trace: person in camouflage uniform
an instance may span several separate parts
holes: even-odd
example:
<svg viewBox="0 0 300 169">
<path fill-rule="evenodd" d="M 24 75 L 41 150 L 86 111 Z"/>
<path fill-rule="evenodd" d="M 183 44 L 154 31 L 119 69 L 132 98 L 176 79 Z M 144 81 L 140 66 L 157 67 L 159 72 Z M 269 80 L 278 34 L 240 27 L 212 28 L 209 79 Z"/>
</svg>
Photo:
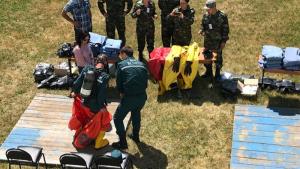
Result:
<svg viewBox="0 0 300 169">
<path fill-rule="evenodd" d="M 165 47 L 170 47 L 171 42 L 172 44 L 172 39 L 173 29 L 172 25 L 168 23 L 167 17 L 172 11 L 175 8 L 180 5 L 180 0 L 158 0 L 158 5 L 161 10 L 161 33 L 163 45 Z"/>
<path fill-rule="evenodd" d="M 157 17 L 155 5 L 153 1 L 151 0 L 138 0 L 135 5 L 133 11 L 130 15 L 134 18 L 137 18 L 136 27 L 137 40 L 138 42 L 139 60 L 142 61 L 143 59 L 143 52 L 145 45 L 145 39 L 147 42 L 147 49 L 150 55 L 154 48 L 154 42 L 155 28 L 154 21 Z"/>
<path fill-rule="evenodd" d="M 127 15 L 130 11 L 133 5 L 133 4 L 132 0 L 98 0 L 98 7 L 101 13 L 106 19 L 106 27 L 107 37 L 110 38 L 115 39 L 115 28 L 117 29 L 119 37 L 122 41 L 121 47 L 122 45 L 123 47 L 126 43 L 125 30 L 125 15 Z M 125 4 L 127 1 L 127 9 L 125 12 Z M 104 3 L 106 3 L 106 11 L 104 8 Z"/>
<path fill-rule="evenodd" d="M 217 9 L 216 6 L 216 1 L 214 0 L 207 0 L 205 5 L 204 7 L 207 11 L 203 16 L 201 26 L 202 27 L 199 33 L 204 36 L 204 47 L 206 50 L 210 50 L 217 53 L 216 69 L 215 74 L 215 79 L 218 80 L 220 79 L 220 72 L 222 67 L 223 59 L 222 55 L 222 51 L 225 46 L 226 42 L 229 38 L 229 27 L 227 15 L 223 12 Z M 212 77 L 212 64 L 205 64 L 206 70 L 205 74 L 201 77 L 207 78 L 205 77 Z"/>
<path fill-rule="evenodd" d="M 167 17 L 170 22 L 174 27 L 173 34 L 173 40 L 172 45 L 188 46 L 189 45 L 192 38 L 191 27 L 191 26 L 194 22 L 194 16 L 195 10 L 188 5 L 189 0 L 180 0 L 180 6 L 174 9 L 173 10 Z"/>
</svg>

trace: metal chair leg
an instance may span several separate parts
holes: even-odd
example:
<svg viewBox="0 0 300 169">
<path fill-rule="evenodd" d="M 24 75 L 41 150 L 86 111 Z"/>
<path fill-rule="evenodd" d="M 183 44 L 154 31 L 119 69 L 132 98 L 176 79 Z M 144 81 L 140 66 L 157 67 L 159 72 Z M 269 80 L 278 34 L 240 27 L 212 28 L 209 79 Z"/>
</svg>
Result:
<svg viewBox="0 0 300 169">
<path fill-rule="evenodd" d="M 45 168 L 47 169 L 47 163 L 46 162 L 44 153 L 42 153 L 43 158 L 44 160 Z"/>
</svg>

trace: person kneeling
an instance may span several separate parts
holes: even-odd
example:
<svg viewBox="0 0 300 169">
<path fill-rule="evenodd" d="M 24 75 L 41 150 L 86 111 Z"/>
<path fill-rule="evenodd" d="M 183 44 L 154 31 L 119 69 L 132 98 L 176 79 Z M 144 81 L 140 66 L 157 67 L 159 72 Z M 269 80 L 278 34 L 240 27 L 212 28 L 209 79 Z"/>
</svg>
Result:
<svg viewBox="0 0 300 169">
<path fill-rule="evenodd" d="M 111 114 L 107 111 L 106 107 L 107 105 L 106 101 L 107 91 L 109 76 L 106 72 L 105 67 L 105 63 L 103 58 L 99 58 L 95 67 L 89 65 L 84 67 L 84 68 L 77 80 L 74 82 L 73 89 L 74 92 L 72 94 L 74 98 L 73 108 L 72 112 L 72 116 L 69 122 L 69 128 L 72 130 L 77 130 L 74 136 L 73 145 L 77 148 L 84 148 L 90 144 L 95 139 L 95 149 L 101 148 L 109 144 L 108 140 L 104 138 L 105 132 L 111 130 L 110 122 L 112 118 Z"/>
</svg>

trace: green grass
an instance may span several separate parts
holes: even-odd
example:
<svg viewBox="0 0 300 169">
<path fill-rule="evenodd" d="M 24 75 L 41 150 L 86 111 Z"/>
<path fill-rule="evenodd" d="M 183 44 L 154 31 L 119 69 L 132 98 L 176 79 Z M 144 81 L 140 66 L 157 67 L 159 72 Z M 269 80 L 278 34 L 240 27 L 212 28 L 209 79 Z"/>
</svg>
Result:
<svg viewBox="0 0 300 169">
<path fill-rule="evenodd" d="M 129 140 L 129 151 L 134 157 L 136 168 L 229 168 L 234 106 L 235 103 L 248 104 L 259 104 L 276 106 L 299 107 L 299 95 L 285 95 L 272 91 L 263 91 L 257 100 L 242 98 L 235 100 L 227 99 L 221 96 L 218 89 L 208 89 L 206 81 L 201 79 L 196 81 L 193 93 L 199 97 L 190 101 L 173 99 L 173 93 L 157 98 L 157 86 L 149 81 L 148 100 L 142 112 L 141 140 L 145 143 L 138 147 Z M 65 41 L 73 42 L 73 33 L 72 26 L 61 18 L 60 12 L 66 1 L 54 0 L 0 0 L 0 34 L 1 38 L 0 45 L 0 122 L 0 144 L 3 142 L 36 93 L 50 93 L 66 95 L 68 91 L 37 90 L 33 82 L 32 71 L 37 62 L 47 62 L 55 64 L 62 61 L 54 54 L 59 44 Z M 298 0 L 264 0 L 240 0 L 230 1 L 220 0 L 217 5 L 228 14 L 231 31 L 230 38 L 224 51 L 224 70 L 243 74 L 253 74 L 257 77 L 261 76 L 257 65 L 257 57 L 263 44 L 272 44 L 284 47 L 291 46 L 300 47 L 300 21 Z M 195 8 L 196 12 L 195 22 L 193 26 L 193 40 L 202 45 L 203 38 L 197 34 L 199 28 L 204 0 L 191 2 L 191 6 Z M 95 1 L 92 1 L 92 7 L 94 31 L 101 34 L 105 34 L 105 25 L 104 18 L 100 15 Z M 133 46 L 136 50 L 135 20 L 127 16 L 127 44 Z M 156 22 L 156 46 L 161 46 L 160 29 L 160 18 Z M 266 74 L 276 78 L 287 78 L 299 81 L 299 78 L 286 75 Z M 0 168 L 5 168 L 7 164 L 0 164 Z M 201 65 L 200 72 L 205 71 Z"/>
</svg>

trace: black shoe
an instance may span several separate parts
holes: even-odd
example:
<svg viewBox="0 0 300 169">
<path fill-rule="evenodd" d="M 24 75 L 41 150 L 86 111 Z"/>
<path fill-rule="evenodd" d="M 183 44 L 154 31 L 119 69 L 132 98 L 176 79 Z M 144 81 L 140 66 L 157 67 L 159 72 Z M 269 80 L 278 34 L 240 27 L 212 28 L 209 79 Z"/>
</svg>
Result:
<svg viewBox="0 0 300 169">
<path fill-rule="evenodd" d="M 113 142 L 111 146 L 116 149 L 123 150 L 124 149 L 128 149 L 128 145 L 126 144 L 122 144 L 119 142 L 114 142 L 114 144 Z"/>
<path fill-rule="evenodd" d="M 129 134 L 128 137 L 134 141 L 136 143 L 140 143 L 140 141 L 139 137 L 135 137 L 133 134 Z"/>
</svg>

